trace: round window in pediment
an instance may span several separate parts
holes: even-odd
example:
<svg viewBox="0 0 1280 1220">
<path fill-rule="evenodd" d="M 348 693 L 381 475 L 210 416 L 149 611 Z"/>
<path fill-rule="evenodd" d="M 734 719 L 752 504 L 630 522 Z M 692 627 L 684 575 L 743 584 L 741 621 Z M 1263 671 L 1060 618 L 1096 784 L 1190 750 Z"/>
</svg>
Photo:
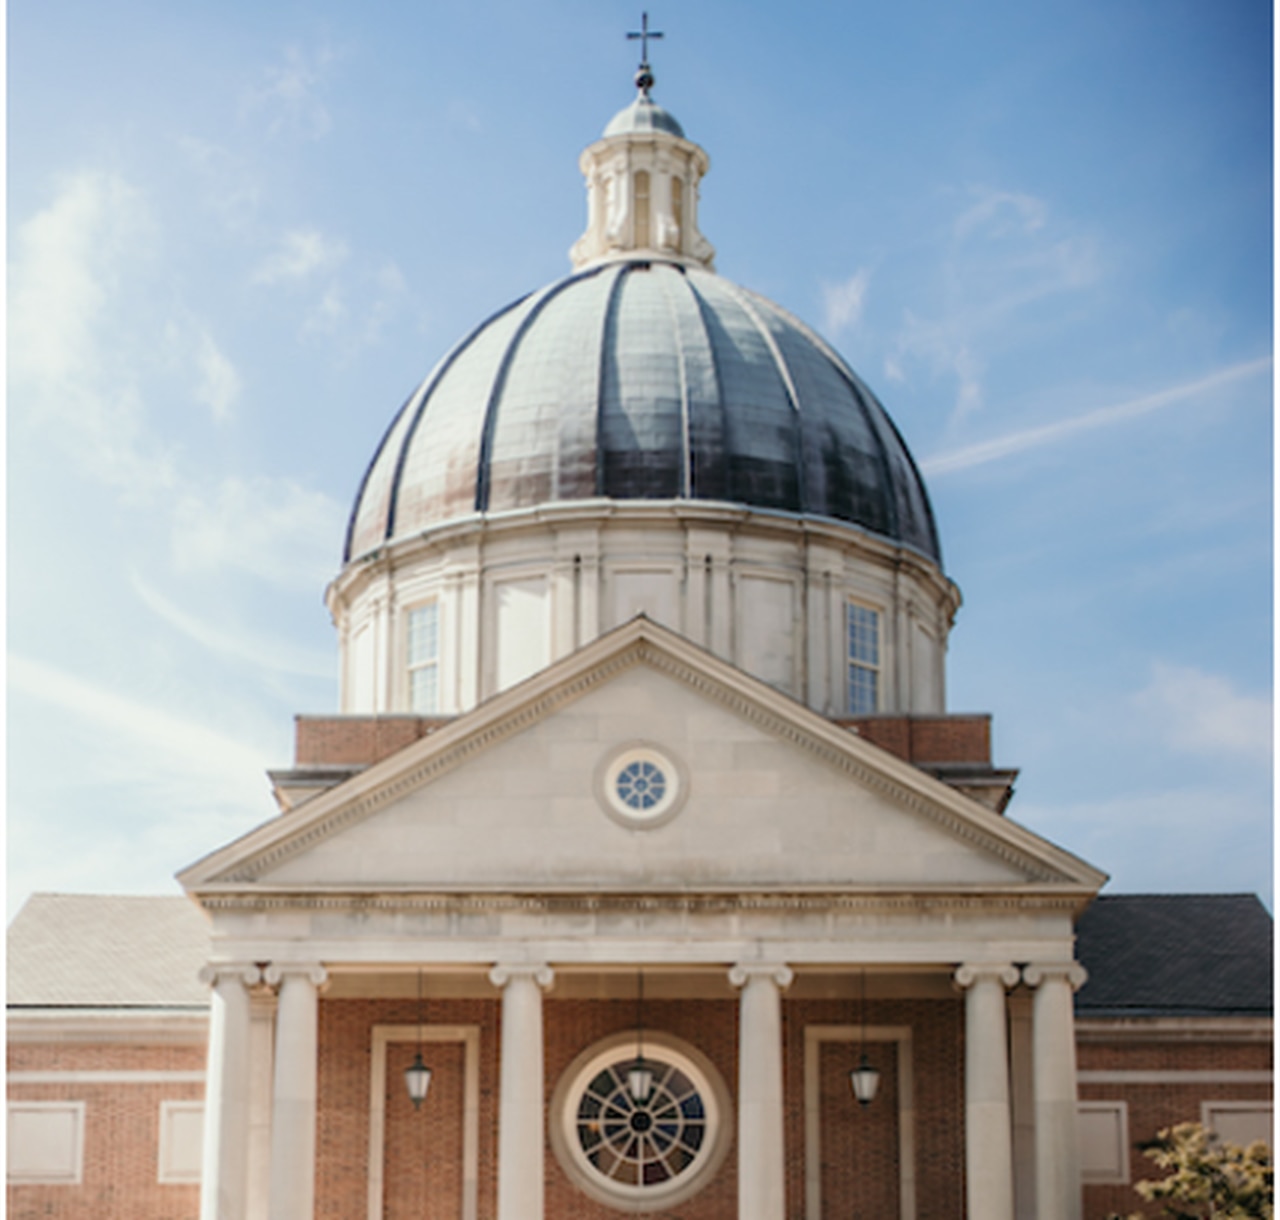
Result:
<svg viewBox="0 0 1280 1220">
<path fill-rule="evenodd" d="M 635 1032 L 613 1036 L 589 1048 L 572 1063 L 558 1083 L 552 1102 L 552 1143 L 558 1160 L 572 1180 L 590 1196 L 613 1207 L 638 1212 L 670 1206 L 691 1197 L 708 1182 L 725 1157 L 730 1129 L 728 1092 L 716 1068 L 693 1047 L 662 1033 L 646 1031 L 640 1057 Z"/>
<path fill-rule="evenodd" d="M 668 753 L 648 743 L 633 743 L 608 755 L 597 775 L 597 794 L 606 811 L 617 821 L 631 828 L 646 829 L 663 824 L 679 811 L 687 792 L 687 783 L 682 769 Z"/>
</svg>

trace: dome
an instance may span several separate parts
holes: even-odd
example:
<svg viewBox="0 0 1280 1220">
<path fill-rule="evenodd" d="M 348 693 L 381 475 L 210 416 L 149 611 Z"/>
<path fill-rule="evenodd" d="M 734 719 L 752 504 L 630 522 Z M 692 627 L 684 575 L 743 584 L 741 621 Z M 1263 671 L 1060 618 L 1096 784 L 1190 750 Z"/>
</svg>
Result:
<svg viewBox="0 0 1280 1220">
<path fill-rule="evenodd" d="M 828 345 L 779 306 L 699 266 L 630 257 L 589 266 L 500 310 L 460 342 L 413 393 L 389 429 L 366 474 L 349 523 L 345 557 L 348 561 L 451 520 L 560 502 L 601 499 L 712 501 L 789 514 L 835 519 L 941 562 L 937 533 L 924 486 L 904 442 L 872 393 Z"/>
<path fill-rule="evenodd" d="M 606 126 L 603 133 L 604 138 L 621 135 L 661 131 L 680 138 L 685 138 L 683 128 L 672 114 L 652 101 L 647 95 L 641 94 L 629 105 L 615 115 Z"/>
</svg>

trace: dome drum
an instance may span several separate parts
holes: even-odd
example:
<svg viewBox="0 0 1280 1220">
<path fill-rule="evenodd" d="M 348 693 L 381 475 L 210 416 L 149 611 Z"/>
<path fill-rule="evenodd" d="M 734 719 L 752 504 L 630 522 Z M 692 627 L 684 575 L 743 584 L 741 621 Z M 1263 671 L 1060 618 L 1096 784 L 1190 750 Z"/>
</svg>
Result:
<svg viewBox="0 0 1280 1220">
<path fill-rule="evenodd" d="M 882 713 L 938 714 L 945 708 L 945 649 L 959 593 L 931 562 L 913 551 L 852 531 L 841 523 L 707 503 L 653 500 L 564 502 L 449 522 L 349 565 L 327 595 L 342 646 L 341 709 L 345 714 L 458 714 L 642 612 L 827 716 Z M 872 651 L 851 654 L 854 629 L 874 635 Z M 429 621 L 428 642 L 423 645 L 422 619 Z"/>
</svg>

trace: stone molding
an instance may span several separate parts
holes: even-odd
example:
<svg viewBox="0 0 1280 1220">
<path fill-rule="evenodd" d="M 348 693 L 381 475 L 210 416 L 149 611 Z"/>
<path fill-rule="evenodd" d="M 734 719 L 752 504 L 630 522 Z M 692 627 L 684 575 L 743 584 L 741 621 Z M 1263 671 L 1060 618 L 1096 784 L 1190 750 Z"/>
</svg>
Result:
<svg viewBox="0 0 1280 1220">
<path fill-rule="evenodd" d="M 264 981 L 271 986 L 280 986 L 287 975 L 301 975 L 318 990 L 322 990 L 329 981 L 329 972 L 322 964 L 311 962 L 271 962 L 263 972 Z"/>
<path fill-rule="evenodd" d="M 234 962 L 212 962 L 201 968 L 198 974 L 199 980 L 206 985 L 216 988 L 223 980 L 234 980 L 238 978 L 246 988 L 251 988 L 264 981 L 262 969 L 254 963 Z"/>
<path fill-rule="evenodd" d="M 391 1025 L 375 1024 L 370 1030 L 370 1079 L 368 1149 L 367 1220 L 382 1220 L 384 1213 L 384 1153 L 386 1137 L 387 1059 L 390 1044 L 398 1042 L 423 1044 L 460 1043 L 463 1049 L 462 1150 L 462 1187 L 458 1220 L 475 1220 L 478 1212 L 480 1072 L 481 1027 L 474 1025 Z"/>
<path fill-rule="evenodd" d="M 748 891 L 718 892 L 660 891 L 607 893 L 478 891 L 434 892 L 271 891 L 233 890 L 200 894 L 201 903 L 208 911 L 257 912 L 276 910 L 311 910 L 395 913 L 405 911 L 469 914 L 501 912 L 551 913 L 626 912 L 717 914 L 755 911 L 810 914 L 816 911 L 855 911 L 872 913 L 971 912 L 1075 912 L 1087 897 L 1080 889 L 1060 892 L 998 893 L 894 891 L 889 892 L 809 891 Z"/>
<path fill-rule="evenodd" d="M 1039 987 L 1045 980 L 1062 979 L 1070 985 L 1073 992 L 1079 990 L 1088 979 L 1087 971 L 1079 963 L 1072 961 L 1033 963 L 1024 966 L 1021 973 L 1023 981 L 1031 988 Z"/>
<path fill-rule="evenodd" d="M 517 979 L 531 979 L 543 991 L 548 991 L 555 983 L 555 971 L 545 963 L 501 963 L 494 966 L 489 973 L 489 980 L 496 988 L 503 989 L 511 982 Z"/>
<path fill-rule="evenodd" d="M 732 966 L 728 972 L 729 981 L 734 987 L 741 988 L 753 981 L 761 978 L 769 980 L 782 991 L 789 987 L 794 978 L 794 972 L 787 964 L 778 962 L 739 962 Z"/>
<path fill-rule="evenodd" d="M 953 982 L 958 990 L 965 991 L 981 980 L 993 978 L 999 982 L 1006 991 L 1015 986 L 1021 977 L 1020 971 L 1010 963 L 964 963 L 953 973 Z"/>
<path fill-rule="evenodd" d="M 804 1159 L 805 1196 L 805 1220 L 823 1220 L 821 1193 L 822 1163 L 821 1087 L 820 1058 L 822 1045 L 829 1043 L 890 1042 L 896 1044 L 896 1059 L 898 1110 L 898 1175 L 899 1211 L 896 1220 L 917 1220 L 917 1185 L 913 1032 L 911 1026 L 811 1024 L 804 1027 L 803 1081 L 805 1128 Z M 850 1097 L 849 1106 L 856 1109 L 857 1103 Z"/>
<path fill-rule="evenodd" d="M 1173 1016 L 1104 1018 L 1078 1014 L 1075 1024 L 1076 1035 L 1078 1043 L 1101 1044 L 1112 1043 L 1210 1041 L 1224 1043 L 1271 1043 L 1274 1038 L 1274 1022 L 1271 1016 L 1215 1017 L 1189 1017 Z"/>
</svg>

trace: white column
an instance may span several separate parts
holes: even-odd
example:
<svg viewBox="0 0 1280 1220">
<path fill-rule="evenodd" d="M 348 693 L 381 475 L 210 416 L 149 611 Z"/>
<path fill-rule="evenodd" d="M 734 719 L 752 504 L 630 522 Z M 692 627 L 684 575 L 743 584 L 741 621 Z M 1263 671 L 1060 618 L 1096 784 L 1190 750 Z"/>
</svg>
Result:
<svg viewBox="0 0 1280 1220">
<path fill-rule="evenodd" d="M 1010 1044 L 1010 1098 L 1013 1139 L 1015 1220 L 1036 1220 L 1035 1196 L 1034 1107 L 1032 1075 L 1031 995 L 1025 988 L 1019 988 L 1008 997 Z"/>
<path fill-rule="evenodd" d="M 249 963 L 207 965 L 200 973 L 201 981 L 212 986 L 206 1085 L 200 1207 L 200 1220 L 245 1220 L 248 1192 L 250 1097 L 250 999 L 248 988 L 260 980 L 260 970 Z"/>
<path fill-rule="evenodd" d="M 544 1215 L 544 1090 L 542 992 L 554 982 L 554 972 L 544 964 L 500 964 L 491 971 L 489 980 L 502 991 L 497 1210 L 498 1220 L 541 1220 Z"/>
<path fill-rule="evenodd" d="M 791 983 L 792 971 L 781 963 L 739 963 L 728 972 L 732 985 L 742 988 L 740 1002 L 738 1118 L 738 1220 L 786 1220 L 782 1027 L 781 1023 L 781 990 Z"/>
<path fill-rule="evenodd" d="M 1077 1125 L 1076 1066 L 1072 993 L 1084 983 L 1087 973 L 1075 962 L 1033 963 L 1022 970 L 1025 983 L 1035 990 L 1032 1011 L 1033 1086 L 1035 1103 L 1036 1200 L 1038 1220 L 1082 1220 L 1082 1200 Z"/>
<path fill-rule="evenodd" d="M 983 1220 L 1013 1220 L 1013 1160 L 1009 1087 L 1006 990 L 1017 982 L 1020 974 L 1010 963 L 963 964 L 955 973 L 955 983 L 965 991 L 965 1124 L 967 1216 Z"/>
<path fill-rule="evenodd" d="M 271 1138 L 270 1220 L 313 1220 L 314 1208 L 317 1096 L 318 990 L 327 980 L 327 972 L 319 964 L 272 963 L 266 970 L 266 982 L 279 985 L 276 1028 Z"/>
<path fill-rule="evenodd" d="M 276 997 L 270 989 L 264 986 L 256 989 L 251 998 L 250 1054 L 251 1060 L 247 1220 L 269 1220 L 271 1115 L 274 1080 L 274 1048 Z"/>
</svg>

